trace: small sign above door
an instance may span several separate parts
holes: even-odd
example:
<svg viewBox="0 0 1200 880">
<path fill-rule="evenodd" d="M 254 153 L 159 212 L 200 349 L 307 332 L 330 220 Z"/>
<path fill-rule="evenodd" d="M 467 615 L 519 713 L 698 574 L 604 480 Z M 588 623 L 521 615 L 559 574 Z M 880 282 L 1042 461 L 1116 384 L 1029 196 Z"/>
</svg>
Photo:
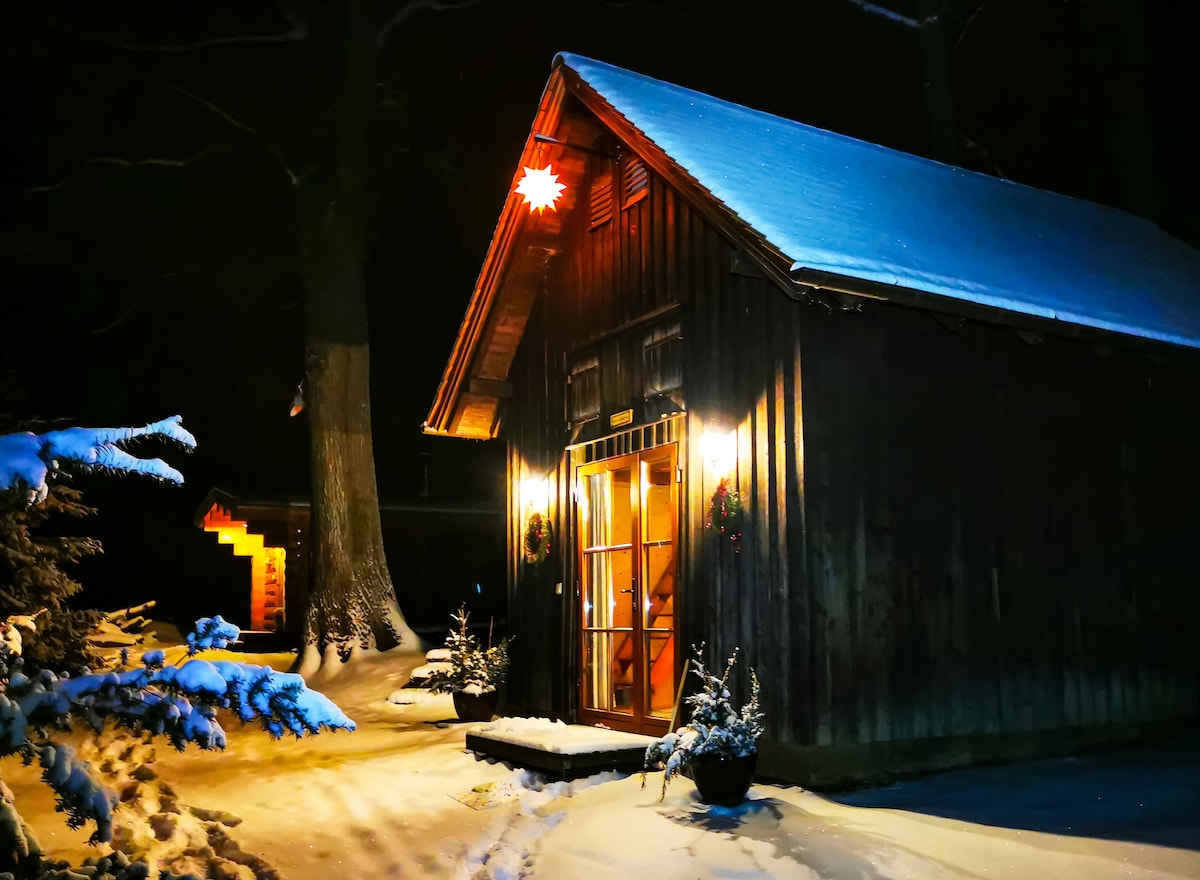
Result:
<svg viewBox="0 0 1200 880">
<path fill-rule="evenodd" d="M 619 427 L 632 424 L 634 415 L 634 410 L 631 408 L 615 413 L 610 416 L 610 427 Z"/>
</svg>

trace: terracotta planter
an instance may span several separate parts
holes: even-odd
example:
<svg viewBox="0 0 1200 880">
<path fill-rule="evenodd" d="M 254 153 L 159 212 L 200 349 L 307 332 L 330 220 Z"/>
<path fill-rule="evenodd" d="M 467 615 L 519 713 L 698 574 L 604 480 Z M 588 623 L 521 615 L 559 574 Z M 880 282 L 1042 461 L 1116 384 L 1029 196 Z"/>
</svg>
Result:
<svg viewBox="0 0 1200 880">
<path fill-rule="evenodd" d="M 742 802 L 753 780 L 757 759 L 757 752 L 747 756 L 731 757 L 708 754 L 691 759 L 688 764 L 702 801 L 708 804 L 724 806 L 736 806 Z"/>
<path fill-rule="evenodd" d="M 479 694 L 475 694 L 458 691 L 452 693 L 454 709 L 459 719 L 463 721 L 490 721 L 495 715 L 498 702 L 498 691 L 493 690 Z"/>
</svg>

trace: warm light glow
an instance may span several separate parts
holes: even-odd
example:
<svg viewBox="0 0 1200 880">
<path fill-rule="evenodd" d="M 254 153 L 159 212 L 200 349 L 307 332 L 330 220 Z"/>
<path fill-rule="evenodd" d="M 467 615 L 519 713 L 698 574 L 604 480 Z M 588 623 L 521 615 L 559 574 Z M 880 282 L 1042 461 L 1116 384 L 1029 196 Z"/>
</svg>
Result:
<svg viewBox="0 0 1200 880">
<path fill-rule="evenodd" d="M 701 456 L 718 478 L 726 476 L 731 473 L 736 462 L 737 440 L 736 431 L 724 433 L 709 429 L 705 431 L 700 440 L 700 448 Z"/>
<path fill-rule="evenodd" d="M 286 548 L 277 546 L 265 546 L 264 535 L 248 532 L 248 522 L 232 519 L 228 512 L 217 504 L 204 517 L 203 526 L 205 530 L 216 534 L 218 542 L 230 547 L 235 555 L 249 557 L 251 561 L 250 630 L 271 630 L 281 623 L 284 607 Z"/>
<path fill-rule="evenodd" d="M 546 207 L 556 211 L 555 203 L 566 186 L 558 182 L 558 175 L 552 173 L 552 166 L 548 165 L 543 169 L 535 169 L 523 165 L 524 175 L 513 192 L 523 196 L 523 203 L 528 205 L 531 213 L 537 211 L 540 215 Z"/>
<path fill-rule="evenodd" d="M 544 514 L 548 513 L 549 483 L 546 477 L 538 478 L 530 477 L 522 480 L 520 491 L 522 503 L 527 515 L 533 513 L 539 513 Z"/>
</svg>

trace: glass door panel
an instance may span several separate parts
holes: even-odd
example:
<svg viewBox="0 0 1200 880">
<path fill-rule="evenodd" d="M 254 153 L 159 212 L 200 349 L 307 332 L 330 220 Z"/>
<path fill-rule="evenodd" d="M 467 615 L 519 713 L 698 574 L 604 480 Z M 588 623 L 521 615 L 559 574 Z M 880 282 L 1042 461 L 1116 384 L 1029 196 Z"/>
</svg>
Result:
<svg viewBox="0 0 1200 880">
<path fill-rule="evenodd" d="M 644 692 L 646 696 L 645 712 L 649 716 L 669 721 L 673 713 L 676 690 L 675 642 L 676 542 L 677 529 L 676 514 L 674 446 L 645 454 L 641 463 L 641 580 L 643 591 L 641 603 L 644 646 Z"/>
<path fill-rule="evenodd" d="M 673 712 L 676 693 L 675 594 L 676 590 L 677 505 L 674 445 L 579 467 L 577 474 L 578 523 L 582 606 L 582 657 L 581 706 L 585 717 L 639 730 L 663 731 Z"/>
<path fill-rule="evenodd" d="M 631 465 L 617 466 L 584 476 L 580 507 L 583 564 L 584 676 L 584 708 L 627 715 L 634 713 L 636 680 L 635 660 L 636 586 L 634 570 L 633 536 L 636 511 L 632 495 L 634 471 Z"/>
</svg>

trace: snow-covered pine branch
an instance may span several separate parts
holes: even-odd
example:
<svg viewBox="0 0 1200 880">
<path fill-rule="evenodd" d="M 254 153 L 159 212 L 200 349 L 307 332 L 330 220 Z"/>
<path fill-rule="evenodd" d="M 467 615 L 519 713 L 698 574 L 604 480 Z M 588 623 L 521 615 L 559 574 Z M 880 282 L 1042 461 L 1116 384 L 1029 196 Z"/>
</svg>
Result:
<svg viewBox="0 0 1200 880">
<path fill-rule="evenodd" d="M 164 737 L 181 752 L 190 743 L 205 749 L 224 749 L 227 737 L 216 715 L 219 709 L 229 709 L 244 723 L 256 720 L 274 739 L 289 733 L 298 738 L 326 731 L 355 730 L 355 724 L 328 697 L 308 689 L 301 677 L 260 666 L 229 661 L 192 659 L 177 667 L 163 665 L 163 651 L 144 653 L 140 667 L 63 678 L 45 670 L 26 676 L 22 659 L 0 660 L 0 757 L 17 753 L 40 760 L 44 780 L 53 790 L 71 828 L 95 821 L 94 842 L 111 840 L 115 797 L 92 776 L 87 764 L 79 760 L 71 749 L 53 740 L 45 731 L 69 728 L 71 718 L 80 718 L 98 733 L 108 725 Z M 28 852 L 22 825 L 0 807 L 0 851 Z M 212 643 L 213 619 L 206 619 L 208 636 L 192 633 L 188 644 Z M 225 623 L 216 642 L 240 635 L 235 628 Z"/>
<path fill-rule="evenodd" d="M 151 436 L 169 440 L 191 449 L 196 447 L 196 439 L 182 425 L 182 417 L 177 415 L 137 428 L 70 428 L 38 434 L 28 432 L 0 435 L 0 490 L 15 488 L 27 492 L 31 501 L 44 499 L 47 490 L 46 479 L 50 472 L 58 468 L 60 462 L 69 462 L 88 468 L 99 468 L 121 473 L 138 473 L 182 485 L 183 475 L 161 459 L 139 459 L 124 451 L 120 445 L 136 438 Z"/>
</svg>

